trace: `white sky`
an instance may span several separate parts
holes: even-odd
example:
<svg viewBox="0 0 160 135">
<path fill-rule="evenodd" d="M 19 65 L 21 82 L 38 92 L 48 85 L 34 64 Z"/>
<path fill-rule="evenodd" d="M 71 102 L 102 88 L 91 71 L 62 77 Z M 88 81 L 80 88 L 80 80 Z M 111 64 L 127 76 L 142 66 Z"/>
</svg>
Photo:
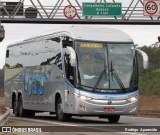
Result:
<svg viewBox="0 0 160 135">
<path fill-rule="evenodd" d="M 38 34 L 55 29 L 58 27 L 61 27 L 65 25 L 60 25 L 42 24 L 44 25 L 36 24 L 1 24 L 4 26 L 5 30 L 5 38 L 2 43 L 1 41 L 0 44 L 0 68 L 2 68 L 5 62 L 5 58 L 6 46 L 11 43 L 16 42 L 35 35 Z M 110 27 L 119 29 L 125 32 L 130 35 L 133 40 L 135 44 L 139 44 L 141 46 L 146 45 L 150 45 L 156 42 L 157 42 L 157 37 L 160 36 L 160 25 L 105 25 L 106 27 Z M 56 0 L 39 0 L 41 1 L 43 5 L 48 5 L 53 6 L 58 1 Z M 114 0 L 117 2 L 122 2 L 122 7 L 126 7 L 130 4 L 132 0 Z M 95 0 L 79 0 L 79 3 L 82 4 L 82 2 L 95 2 Z M 13 2 L 17 2 L 20 0 L 0 0 L 0 1 L 5 2 L 11 1 Z M 30 4 L 29 0 L 25 0 L 25 4 Z M 68 5 L 67 0 L 61 5 Z M 133 6 L 135 5 L 138 0 L 134 0 Z M 108 2 L 113 2 L 113 0 L 105 0 Z M 75 2 L 76 1 L 71 0 L 70 1 L 74 2 L 72 3 L 74 6 Z M 137 4 L 140 6 L 142 6 L 140 2 Z M 101 0 L 98 0 L 99 3 Z M 102 1 L 103 3 L 104 1 L 102 0 Z M 35 1 L 37 0 L 33 0 Z"/>
<path fill-rule="evenodd" d="M 31 37 L 37 34 L 40 34 L 44 32 L 51 31 L 58 28 L 58 27 L 62 27 L 66 25 L 47 24 L 3 24 L 3 25 L 5 29 L 5 39 L 1 42 L 0 43 L 0 68 L 2 68 L 5 62 L 5 54 L 7 45 L 15 42 L 20 41 L 26 38 Z M 125 32 L 130 35 L 134 42 L 134 43 L 139 45 L 140 46 L 147 45 L 147 46 L 152 44 L 158 41 L 156 37 L 160 36 L 160 25 L 104 25 L 107 27 L 116 28 Z"/>
</svg>

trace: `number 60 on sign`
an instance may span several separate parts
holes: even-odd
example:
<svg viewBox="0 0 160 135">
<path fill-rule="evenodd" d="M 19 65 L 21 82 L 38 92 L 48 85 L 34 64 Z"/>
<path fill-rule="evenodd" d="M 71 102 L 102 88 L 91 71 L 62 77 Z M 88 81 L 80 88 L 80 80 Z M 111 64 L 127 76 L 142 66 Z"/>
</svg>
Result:
<svg viewBox="0 0 160 135">
<path fill-rule="evenodd" d="M 144 0 L 144 15 L 147 16 L 160 16 L 160 0 Z"/>
</svg>

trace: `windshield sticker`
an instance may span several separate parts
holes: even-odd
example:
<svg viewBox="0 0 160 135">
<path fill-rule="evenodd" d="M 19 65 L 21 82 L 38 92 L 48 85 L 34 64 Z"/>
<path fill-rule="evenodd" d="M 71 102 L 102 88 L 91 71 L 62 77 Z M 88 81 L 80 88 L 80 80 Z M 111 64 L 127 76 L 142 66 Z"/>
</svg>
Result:
<svg viewBox="0 0 160 135">
<path fill-rule="evenodd" d="M 84 43 L 80 44 L 80 47 L 87 48 L 102 48 L 104 46 L 102 44 L 92 43 Z"/>
</svg>

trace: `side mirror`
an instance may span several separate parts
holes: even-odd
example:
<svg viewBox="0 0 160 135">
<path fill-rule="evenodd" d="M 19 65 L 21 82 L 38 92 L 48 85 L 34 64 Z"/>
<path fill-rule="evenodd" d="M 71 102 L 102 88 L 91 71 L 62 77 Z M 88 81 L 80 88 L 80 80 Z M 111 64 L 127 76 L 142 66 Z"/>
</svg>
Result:
<svg viewBox="0 0 160 135">
<path fill-rule="evenodd" d="M 76 65 L 76 54 L 73 48 L 68 46 L 67 45 L 66 50 L 67 52 L 65 53 L 70 54 L 70 63 L 72 67 L 75 67 Z"/>
<path fill-rule="evenodd" d="M 160 43 L 160 37 L 159 35 L 158 40 Z"/>
<path fill-rule="evenodd" d="M 147 54 L 143 51 L 139 49 L 136 49 L 137 53 L 140 55 L 142 60 L 141 60 L 143 64 L 143 69 L 148 69 L 149 67 L 149 59 Z"/>
</svg>

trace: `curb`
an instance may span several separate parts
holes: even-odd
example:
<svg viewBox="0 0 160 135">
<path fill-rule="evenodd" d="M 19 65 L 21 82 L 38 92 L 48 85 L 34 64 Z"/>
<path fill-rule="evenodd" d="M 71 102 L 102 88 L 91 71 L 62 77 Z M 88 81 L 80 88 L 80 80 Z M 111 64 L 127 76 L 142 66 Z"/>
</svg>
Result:
<svg viewBox="0 0 160 135">
<path fill-rule="evenodd" d="M 2 126 L 9 120 L 10 116 L 10 109 L 6 107 L 5 108 L 5 113 L 0 116 L 0 126 Z"/>
</svg>

